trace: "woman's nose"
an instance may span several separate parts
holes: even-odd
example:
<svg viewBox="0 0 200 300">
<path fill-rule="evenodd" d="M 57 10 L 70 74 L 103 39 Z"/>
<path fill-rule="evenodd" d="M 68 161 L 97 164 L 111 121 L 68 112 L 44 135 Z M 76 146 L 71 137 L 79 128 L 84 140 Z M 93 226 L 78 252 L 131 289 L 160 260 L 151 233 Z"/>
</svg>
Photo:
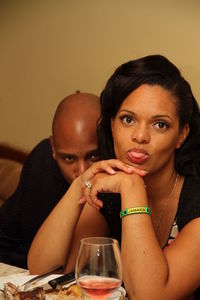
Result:
<svg viewBox="0 0 200 300">
<path fill-rule="evenodd" d="M 145 144 L 150 142 L 150 134 L 149 130 L 145 124 L 141 124 L 141 125 L 138 124 L 134 129 L 132 132 L 131 136 L 132 140 L 140 144 L 145 143 Z"/>
</svg>

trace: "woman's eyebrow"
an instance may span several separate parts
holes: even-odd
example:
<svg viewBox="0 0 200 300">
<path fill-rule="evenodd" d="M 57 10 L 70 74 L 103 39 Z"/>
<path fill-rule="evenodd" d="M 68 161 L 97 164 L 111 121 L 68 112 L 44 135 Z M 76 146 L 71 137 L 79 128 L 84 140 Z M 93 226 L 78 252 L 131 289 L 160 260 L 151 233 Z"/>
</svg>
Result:
<svg viewBox="0 0 200 300">
<path fill-rule="evenodd" d="M 135 113 L 134 112 L 127 109 L 121 109 L 117 112 L 120 113 L 124 113 L 122 112 L 131 114 L 135 115 Z"/>
<path fill-rule="evenodd" d="M 167 118 L 171 120 L 173 120 L 173 119 L 170 115 L 164 114 L 160 114 L 152 116 L 152 119 Z"/>
<path fill-rule="evenodd" d="M 170 120 L 174 120 L 173 119 L 170 115 L 166 114 L 159 114 L 151 116 L 152 119 L 161 118 L 169 118 Z M 119 110 L 119 113 L 128 113 L 136 116 L 138 115 L 134 112 L 127 109 L 123 109 Z"/>
</svg>

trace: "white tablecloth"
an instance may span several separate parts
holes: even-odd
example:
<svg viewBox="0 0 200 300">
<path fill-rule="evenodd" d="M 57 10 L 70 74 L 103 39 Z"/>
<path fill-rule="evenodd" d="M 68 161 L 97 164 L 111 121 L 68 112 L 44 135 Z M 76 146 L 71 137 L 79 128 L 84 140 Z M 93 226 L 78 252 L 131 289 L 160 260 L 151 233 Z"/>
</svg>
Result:
<svg viewBox="0 0 200 300">
<path fill-rule="evenodd" d="M 28 272 L 28 270 L 22 268 L 18 268 L 18 267 L 6 264 L 0 262 L 0 277 L 1 277 L 14 274 L 23 273 L 27 274 Z"/>
</svg>

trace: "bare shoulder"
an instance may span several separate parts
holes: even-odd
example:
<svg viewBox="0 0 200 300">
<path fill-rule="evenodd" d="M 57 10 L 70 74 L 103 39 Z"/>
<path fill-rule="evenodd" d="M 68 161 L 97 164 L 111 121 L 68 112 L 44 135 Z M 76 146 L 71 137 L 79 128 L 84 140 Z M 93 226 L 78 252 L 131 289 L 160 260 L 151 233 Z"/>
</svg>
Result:
<svg viewBox="0 0 200 300">
<path fill-rule="evenodd" d="M 200 217 L 194 219 L 187 224 L 181 231 L 178 235 L 173 243 L 169 246 L 164 249 L 165 254 L 170 260 L 172 255 L 174 258 L 176 255 L 181 257 L 183 253 L 183 255 L 190 258 L 199 256 L 199 265 L 200 263 Z"/>
<path fill-rule="evenodd" d="M 182 290 L 184 296 L 185 295 L 196 289 L 200 286 L 200 224 L 200 217 L 198 217 L 189 222 L 181 231 L 173 243 L 165 248 L 164 251 L 168 264 L 169 268 L 169 284 L 173 286 L 175 290 Z"/>
<path fill-rule="evenodd" d="M 189 249 L 190 248 L 191 249 L 195 248 L 200 246 L 200 217 L 199 217 L 192 220 L 182 229 L 177 238 L 176 242 L 182 244 L 188 245 L 188 241 L 190 245 Z"/>
</svg>

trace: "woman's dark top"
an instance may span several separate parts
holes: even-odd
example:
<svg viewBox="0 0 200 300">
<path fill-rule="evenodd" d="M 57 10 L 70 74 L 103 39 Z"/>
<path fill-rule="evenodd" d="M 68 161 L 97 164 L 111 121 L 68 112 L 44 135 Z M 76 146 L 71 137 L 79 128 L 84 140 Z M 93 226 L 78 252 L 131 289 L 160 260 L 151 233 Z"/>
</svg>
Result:
<svg viewBox="0 0 200 300">
<path fill-rule="evenodd" d="M 179 232 L 187 223 L 196 218 L 200 216 L 200 179 L 192 177 L 186 177 L 184 182 L 179 200 L 176 218 L 177 223 Z M 121 199 L 119 194 L 101 194 L 99 198 L 101 198 L 103 202 L 103 209 L 102 207 L 101 212 L 106 219 L 110 229 L 110 236 L 118 240 L 121 245 L 121 222 L 120 217 L 121 203 Z M 200 299 L 200 289 L 197 290 L 198 295 L 196 299 Z"/>
</svg>

